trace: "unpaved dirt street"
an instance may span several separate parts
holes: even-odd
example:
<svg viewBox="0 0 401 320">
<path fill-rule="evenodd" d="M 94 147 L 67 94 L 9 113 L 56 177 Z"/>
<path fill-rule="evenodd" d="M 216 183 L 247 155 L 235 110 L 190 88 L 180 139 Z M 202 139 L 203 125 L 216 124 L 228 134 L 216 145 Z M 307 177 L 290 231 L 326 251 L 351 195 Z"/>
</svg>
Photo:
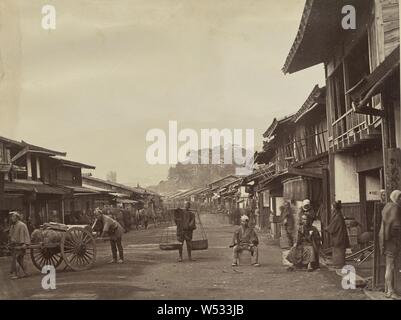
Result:
<svg viewBox="0 0 401 320">
<path fill-rule="evenodd" d="M 148 230 L 131 231 L 123 237 L 126 261 L 123 265 L 107 264 L 110 259 L 110 251 L 108 242 L 98 243 L 98 258 L 94 269 L 82 272 L 58 271 L 56 281 L 57 288 L 53 290 L 44 290 L 41 286 L 42 274 L 32 269 L 32 277 L 13 281 L 8 279 L 9 258 L 0 258 L 1 282 L 0 297 L 4 299 L 183 299 L 367 299 L 361 290 L 341 290 L 341 278 L 334 273 L 325 269 L 311 273 L 303 272 L 287 272 L 281 263 L 281 251 L 279 247 L 270 243 L 264 235 L 260 233 L 260 267 L 244 266 L 231 268 L 231 251 L 228 247 L 235 227 L 223 223 L 220 217 L 212 215 L 201 216 L 209 238 L 209 249 L 205 251 L 196 251 L 193 255 L 196 261 L 191 263 L 186 260 L 181 263 L 177 263 L 177 252 L 161 251 L 158 246 L 162 229 L 152 227 Z M 184 260 L 186 257 L 184 248 Z"/>
</svg>

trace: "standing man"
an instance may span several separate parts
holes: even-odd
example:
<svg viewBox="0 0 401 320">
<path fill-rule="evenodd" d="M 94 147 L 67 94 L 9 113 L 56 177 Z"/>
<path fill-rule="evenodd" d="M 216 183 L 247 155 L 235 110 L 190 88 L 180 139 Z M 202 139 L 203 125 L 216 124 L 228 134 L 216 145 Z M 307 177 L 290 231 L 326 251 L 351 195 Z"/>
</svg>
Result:
<svg viewBox="0 0 401 320">
<path fill-rule="evenodd" d="M 149 214 L 148 205 L 149 204 L 145 203 L 143 208 L 141 209 L 140 214 L 141 212 L 141 217 L 143 224 L 144 228 L 146 229 L 148 228 L 149 218 Z"/>
<path fill-rule="evenodd" d="M 243 250 L 249 250 L 252 255 L 252 265 L 256 267 L 260 266 L 258 262 L 258 247 L 257 247 L 259 243 L 257 235 L 253 228 L 249 227 L 249 220 L 248 216 L 244 215 L 241 218 L 241 226 L 236 230 L 234 234 L 232 243 L 230 246 L 233 250 L 233 258 L 232 267 L 237 266 L 238 256 L 239 252 Z"/>
<path fill-rule="evenodd" d="M 112 218 L 106 215 L 104 215 L 101 209 L 97 208 L 95 211 L 95 215 L 96 219 L 101 221 L 103 225 L 103 230 L 100 237 L 105 237 L 107 232 L 110 239 L 110 242 L 113 259 L 108 263 L 117 263 L 122 264 L 124 261 L 124 256 L 122 244 L 122 235 L 124 234 L 124 230 L 122 226 L 118 222 Z M 117 249 L 119 256 L 119 260 L 117 260 Z"/>
<path fill-rule="evenodd" d="M 294 239 L 295 221 L 293 212 L 289 201 L 285 201 L 284 203 L 282 217 L 282 222 L 284 226 L 288 239 L 289 243 L 288 243 L 291 248 L 294 244 Z"/>
<path fill-rule="evenodd" d="M 136 229 L 138 230 L 140 228 L 141 224 L 142 216 L 141 214 L 143 209 L 136 208 L 135 215 L 135 221 Z"/>
<path fill-rule="evenodd" d="M 332 207 L 331 220 L 326 230 L 331 236 L 331 243 L 333 247 L 333 253 L 332 258 L 333 266 L 338 268 L 342 268 L 345 264 L 345 257 L 346 249 L 350 247 L 349 237 L 348 236 L 347 229 L 344 217 L 342 213 L 342 205 L 341 201 L 336 201 L 332 203 Z"/>
<path fill-rule="evenodd" d="M 13 211 L 9 213 L 10 215 L 10 220 L 11 224 L 9 232 L 9 240 L 12 253 L 11 275 L 11 279 L 16 279 L 29 276 L 26 265 L 24 261 L 24 257 L 26 252 L 27 247 L 30 243 L 30 237 L 28 229 L 25 223 L 21 222 L 21 216 L 17 211 Z M 19 274 L 19 271 L 22 271 L 22 275 Z"/>
<path fill-rule="evenodd" d="M 385 284 L 385 294 L 387 298 L 396 299 L 398 298 L 394 291 L 394 286 L 393 282 L 394 278 L 395 260 L 398 257 L 399 247 L 398 239 L 400 235 L 401 221 L 401 190 L 394 190 L 390 196 L 390 202 L 386 204 L 382 211 L 382 222 L 379 234 L 380 247 L 381 253 L 385 255 L 386 259 Z"/>
<path fill-rule="evenodd" d="M 192 251 L 192 242 L 193 232 L 196 228 L 195 214 L 190 210 L 190 202 L 186 200 L 184 210 L 178 208 L 175 213 L 175 222 L 177 226 L 177 239 L 181 244 L 179 251 L 179 257 L 178 261 L 181 262 L 183 261 L 183 250 L 184 240 L 186 244 L 188 256 L 189 261 L 193 261 L 191 253 Z"/>
</svg>

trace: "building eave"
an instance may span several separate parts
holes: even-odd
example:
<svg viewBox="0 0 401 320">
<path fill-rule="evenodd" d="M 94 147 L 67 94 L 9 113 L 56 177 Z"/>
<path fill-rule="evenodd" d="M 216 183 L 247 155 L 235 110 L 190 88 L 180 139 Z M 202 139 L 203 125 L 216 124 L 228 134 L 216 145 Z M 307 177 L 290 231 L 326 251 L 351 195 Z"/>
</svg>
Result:
<svg viewBox="0 0 401 320">
<path fill-rule="evenodd" d="M 328 52 L 333 37 L 329 34 L 335 34 L 337 29 L 341 27 L 336 18 L 341 16 L 341 3 L 335 0 L 307 0 L 303 12 L 301 20 L 296 37 L 288 54 L 282 70 L 285 74 L 292 73 L 323 63 Z"/>
</svg>

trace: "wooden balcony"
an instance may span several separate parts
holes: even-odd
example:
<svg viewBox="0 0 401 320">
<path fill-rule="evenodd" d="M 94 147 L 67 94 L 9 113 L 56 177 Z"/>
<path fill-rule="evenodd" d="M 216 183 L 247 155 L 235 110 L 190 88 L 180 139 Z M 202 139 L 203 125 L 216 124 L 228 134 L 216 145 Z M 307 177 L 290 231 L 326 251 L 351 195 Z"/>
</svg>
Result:
<svg viewBox="0 0 401 320">
<path fill-rule="evenodd" d="M 381 137 L 381 131 L 374 127 L 379 118 L 374 117 L 372 122 L 368 122 L 369 116 L 362 114 L 356 113 L 351 109 L 350 109 L 332 124 L 333 132 L 333 137 L 330 141 L 330 149 L 334 152 L 346 152 L 370 143 L 380 141 Z"/>
<path fill-rule="evenodd" d="M 282 172 L 288 170 L 289 167 L 293 167 L 295 165 L 315 160 L 327 154 L 328 150 L 328 134 L 327 130 L 311 135 L 307 136 L 301 139 L 297 139 L 277 149 L 276 156 L 274 160 L 276 165 L 276 172 Z"/>
</svg>

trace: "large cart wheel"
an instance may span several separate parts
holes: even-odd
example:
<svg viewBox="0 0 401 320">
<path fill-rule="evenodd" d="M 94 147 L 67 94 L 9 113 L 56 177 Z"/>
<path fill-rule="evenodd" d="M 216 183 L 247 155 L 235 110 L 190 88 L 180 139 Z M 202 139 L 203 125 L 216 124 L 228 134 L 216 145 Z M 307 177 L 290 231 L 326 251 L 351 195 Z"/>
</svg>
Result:
<svg viewBox="0 0 401 320">
<path fill-rule="evenodd" d="M 92 235 L 89 231 L 83 228 L 79 227 L 73 227 L 68 229 L 62 238 L 60 246 L 61 250 L 61 254 L 64 261 L 67 266 L 73 270 L 76 271 L 86 270 L 92 267 L 95 262 L 96 258 L 96 247 L 95 240 Z"/>
<path fill-rule="evenodd" d="M 48 247 L 49 246 L 41 246 L 43 245 L 32 247 L 30 250 L 31 258 L 34 265 L 39 271 L 42 271 L 43 267 L 47 265 L 52 265 L 56 269 L 62 262 L 63 260 L 58 243 L 57 245 Z"/>
</svg>

